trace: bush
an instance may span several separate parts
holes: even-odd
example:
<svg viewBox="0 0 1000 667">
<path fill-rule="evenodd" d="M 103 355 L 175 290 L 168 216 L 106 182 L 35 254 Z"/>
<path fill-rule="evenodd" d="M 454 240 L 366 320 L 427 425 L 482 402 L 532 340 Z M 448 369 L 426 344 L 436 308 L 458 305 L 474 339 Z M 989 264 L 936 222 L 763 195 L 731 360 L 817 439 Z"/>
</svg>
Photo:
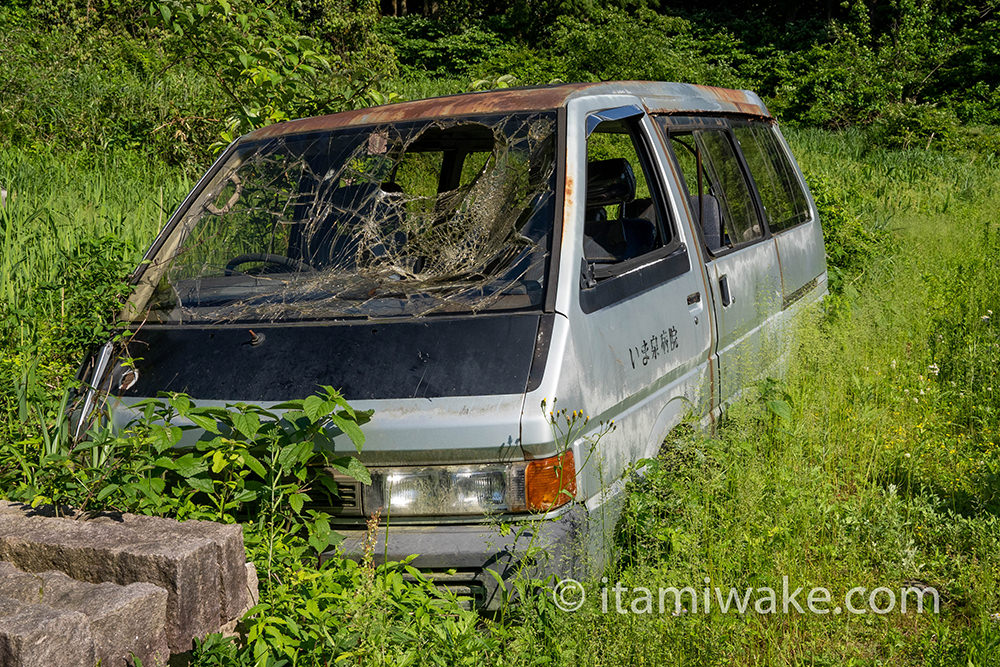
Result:
<svg viewBox="0 0 1000 667">
<path fill-rule="evenodd" d="M 647 9 L 641 9 L 634 15 L 619 11 L 599 10 L 586 20 L 563 15 L 554 28 L 551 51 L 561 66 L 564 79 L 577 81 L 624 79 L 639 79 L 692 82 L 701 84 L 739 87 L 740 79 L 730 62 L 740 47 L 724 34 L 708 37 L 695 34 L 691 24 L 684 19 L 662 15 Z M 712 43 L 718 40 L 729 42 L 716 51 Z"/>
<path fill-rule="evenodd" d="M 830 289 L 839 289 L 838 279 L 843 273 L 856 272 L 865 268 L 867 264 L 884 252 L 890 241 L 886 234 L 865 221 L 861 216 L 850 211 L 846 203 L 854 194 L 835 184 L 830 180 L 820 175 L 810 175 L 808 179 L 810 189 L 817 207 L 824 235 L 828 267 L 835 276 Z"/>
<path fill-rule="evenodd" d="M 871 135 L 873 142 L 884 148 L 893 148 L 906 149 L 911 147 L 922 148 L 938 147 L 944 149 L 955 148 L 958 142 L 959 120 L 951 110 L 927 104 L 903 103 L 893 103 L 883 107 L 880 117 L 873 123 Z"/>
</svg>

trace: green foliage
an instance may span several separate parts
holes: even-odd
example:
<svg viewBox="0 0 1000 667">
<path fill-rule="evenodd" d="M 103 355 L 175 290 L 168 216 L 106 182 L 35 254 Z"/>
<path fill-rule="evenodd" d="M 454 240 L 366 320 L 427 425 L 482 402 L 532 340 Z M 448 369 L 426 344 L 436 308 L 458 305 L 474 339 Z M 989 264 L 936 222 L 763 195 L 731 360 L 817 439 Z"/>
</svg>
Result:
<svg viewBox="0 0 1000 667">
<path fill-rule="evenodd" d="M 59 157 L 47 152 L 0 151 L 0 183 L 8 194 L 0 212 L 0 441 L 39 436 L 43 424 L 28 404 L 41 406 L 49 420 L 65 389 L 71 386 L 75 368 L 88 348 L 107 339 L 106 322 L 114 315 L 127 288 L 124 280 L 139 260 L 141 251 L 191 184 L 181 173 L 137 155 L 112 151 L 98 157 L 81 153 Z"/>
<path fill-rule="evenodd" d="M 287 563 L 268 592 L 269 599 L 250 611 L 242 623 L 247 644 L 232 664 L 263 664 L 283 660 L 302 665 L 327 665 L 336 661 L 351 664 L 420 665 L 478 665 L 488 661 L 498 650 L 498 642 L 479 629 L 480 619 L 476 612 L 464 610 L 454 596 L 436 587 L 419 571 L 407 562 L 375 565 L 370 557 L 360 563 L 333 558 L 317 570 Z"/>
<path fill-rule="evenodd" d="M 844 273 L 857 273 L 878 257 L 887 241 L 885 231 L 867 221 L 860 215 L 851 211 L 849 201 L 854 193 L 818 174 L 808 177 L 810 190 L 815 201 L 824 233 L 828 270 L 839 277 Z M 834 285 L 835 290 L 840 285 Z"/>
<path fill-rule="evenodd" d="M 166 45 L 177 57 L 186 59 L 193 68 L 217 83 L 219 92 L 227 98 L 225 129 L 221 134 L 222 145 L 255 128 L 293 118 L 323 114 L 371 104 L 371 95 L 389 63 L 362 62 L 363 52 L 352 60 L 350 53 L 337 53 L 319 38 L 298 33 L 290 17 L 256 3 L 224 0 L 203 3 L 190 0 L 164 0 L 150 4 L 151 13 L 172 34 Z M 314 4 L 305 9 L 320 13 L 319 34 L 348 25 L 331 17 L 332 5 Z M 361 45 L 370 46 L 362 38 Z"/>
<path fill-rule="evenodd" d="M 958 148 L 959 120 L 951 110 L 938 108 L 931 105 L 905 104 L 891 104 L 884 107 L 881 117 L 873 124 L 872 138 L 881 145 L 888 148 L 908 148 L 912 146 L 927 148 L 934 146 L 944 149 L 953 149 Z"/>
<path fill-rule="evenodd" d="M 4 10 L 0 8 L 0 82 L 0 132 L 11 144 L 42 152 L 55 147 L 81 149 L 95 152 L 125 149 L 152 154 L 174 162 L 188 162 L 202 155 L 214 120 L 220 117 L 221 108 L 209 87 L 211 83 L 196 72 L 171 69 L 167 54 L 158 42 L 108 26 L 74 32 L 70 27 L 56 25 L 47 28 L 43 36 L 36 25 L 4 27 Z"/>
<path fill-rule="evenodd" d="M 275 407 L 275 412 L 251 405 L 235 404 L 223 408 L 197 406 L 184 394 L 144 401 L 135 406 L 141 416 L 116 434 L 107 427 L 97 427 L 80 443 L 69 437 L 65 396 L 51 423 L 46 423 L 39 438 L 4 445 L 0 476 L 6 497 L 27 502 L 72 506 L 83 511 L 108 509 L 231 522 L 253 516 L 259 532 L 272 544 L 280 533 L 294 532 L 301 525 L 305 504 L 337 492 L 331 477 L 322 470 L 330 468 L 367 482 L 367 472 L 349 456 L 333 456 L 324 446 L 329 428 L 345 433 L 359 449 L 365 440 L 359 428 L 370 418 L 370 412 L 356 412 L 331 387 L 323 387 L 322 392 L 303 401 L 291 401 Z M 196 441 L 180 448 L 186 431 L 204 433 Z M 317 553 L 329 546 L 329 541 L 309 541 Z M 26 466 L 26 458 L 38 455 L 34 465 Z"/>
<path fill-rule="evenodd" d="M 737 86 L 739 79 L 731 63 L 739 56 L 739 46 L 724 33 L 703 37 L 695 33 L 692 24 L 684 19 L 663 15 L 648 9 L 640 9 L 635 15 L 611 9 L 596 11 L 586 20 L 563 16 L 556 25 L 553 36 L 553 50 L 560 55 L 563 80 L 639 79 L 696 82 L 708 85 Z"/>
<path fill-rule="evenodd" d="M 506 47 L 502 36 L 479 26 L 471 26 L 455 33 L 439 21 L 418 15 L 400 17 L 387 17 L 382 19 L 378 26 L 379 35 L 392 47 L 399 58 L 403 75 L 412 76 L 469 75 L 479 62 L 490 59 L 491 55 Z"/>
</svg>

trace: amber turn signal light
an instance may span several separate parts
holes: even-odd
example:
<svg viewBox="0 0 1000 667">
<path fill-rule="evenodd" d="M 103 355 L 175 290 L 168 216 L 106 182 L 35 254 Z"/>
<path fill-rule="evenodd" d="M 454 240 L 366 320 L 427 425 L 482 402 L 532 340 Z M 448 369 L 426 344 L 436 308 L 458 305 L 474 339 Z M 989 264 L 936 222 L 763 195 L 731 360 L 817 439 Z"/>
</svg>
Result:
<svg viewBox="0 0 1000 667">
<path fill-rule="evenodd" d="M 567 449 L 562 455 L 528 462 L 525 472 L 525 482 L 527 505 L 530 510 L 548 510 L 563 505 L 575 497 L 576 491 L 575 468 L 573 452 Z"/>
</svg>

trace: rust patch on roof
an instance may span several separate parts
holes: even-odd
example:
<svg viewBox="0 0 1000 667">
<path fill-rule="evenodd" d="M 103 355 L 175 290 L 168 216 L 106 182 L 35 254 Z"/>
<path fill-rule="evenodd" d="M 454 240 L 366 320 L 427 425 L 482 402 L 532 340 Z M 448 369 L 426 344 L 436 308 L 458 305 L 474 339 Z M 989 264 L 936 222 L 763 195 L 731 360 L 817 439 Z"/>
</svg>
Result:
<svg viewBox="0 0 1000 667">
<path fill-rule="evenodd" d="M 267 138 L 289 134 L 324 130 L 353 125 L 370 125 L 436 118 L 450 118 L 467 115 L 491 113 L 504 113 L 531 110 L 551 110 L 562 106 L 573 92 L 594 84 L 575 84 L 526 89 L 510 89 L 455 95 L 380 106 L 285 122 L 252 131 L 246 138 L 252 140 Z"/>
<path fill-rule="evenodd" d="M 742 113 L 757 115 L 766 115 L 766 110 L 756 103 L 749 100 L 746 91 L 700 85 L 695 87 L 707 95 L 726 105 L 733 107 L 733 110 Z"/>
<path fill-rule="evenodd" d="M 505 89 L 455 95 L 380 106 L 284 122 L 256 130 L 245 136 L 243 140 L 256 140 L 292 134 L 327 130 L 346 126 L 369 125 L 491 113 L 507 113 L 532 110 L 551 110 L 564 106 L 571 98 L 580 97 L 582 93 L 630 95 L 641 98 L 650 112 L 665 113 L 689 112 L 694 113 L 738 113 L 768 118 L 768 112 L 755 96 L 746 91 L 696 85 L 659 82 L 621 81 L 617 82 L 564 84 L 531 88 Z"/>
</svg>

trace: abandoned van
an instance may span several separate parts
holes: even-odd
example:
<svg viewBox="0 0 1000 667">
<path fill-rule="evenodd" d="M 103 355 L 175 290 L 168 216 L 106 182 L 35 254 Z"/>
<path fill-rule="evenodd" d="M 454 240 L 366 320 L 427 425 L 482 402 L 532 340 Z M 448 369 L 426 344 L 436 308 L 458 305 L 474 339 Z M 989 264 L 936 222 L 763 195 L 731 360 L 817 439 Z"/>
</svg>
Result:
<svg viewBox="0 0 1000 667">
<path fill-rule="evenodd" d="M 249 133 L 228 147 L 165 226 L 137 271 L 124 319 L 133 332 L 134 369 L 109 384 L 115 353 L 107 346 L 91 385 L 109 387 L 114 421 L 125 424 L 138 400 L 165 391 L 185 392 L 202 405 L 251 402 L 267 406 L 314 393 L 320 384 L 338 387 L 355 408 L 374 410 L 361 460 L 371 467 L 372 485 L 342 479 L 335 513 L 346 551 L 358 550 L 367 515 L 382 510 L 379 554 L 395 560 L 410 555 L 441 584 L 475 597 L 478 605 L 496 606 L 496 584 L 486 567 L 506 578 L 518 569 L 526 543 L 546 548 L 549 570 L 574 573 L 601 563 L 630 469 L 638 459 L 655 456 L 671 429 L 692 412 L 708 420 L 780 358 L 781 332 L 790 315 L 826 293 L 824 245 L 815 205 L 773 118 L 755 93 L 674 83 L 618 82 L 501 90 L 410 102 L 282 123 Z M 345 436 L 333 433 L 333 447 L 353 450 Z"/>
</svg>

